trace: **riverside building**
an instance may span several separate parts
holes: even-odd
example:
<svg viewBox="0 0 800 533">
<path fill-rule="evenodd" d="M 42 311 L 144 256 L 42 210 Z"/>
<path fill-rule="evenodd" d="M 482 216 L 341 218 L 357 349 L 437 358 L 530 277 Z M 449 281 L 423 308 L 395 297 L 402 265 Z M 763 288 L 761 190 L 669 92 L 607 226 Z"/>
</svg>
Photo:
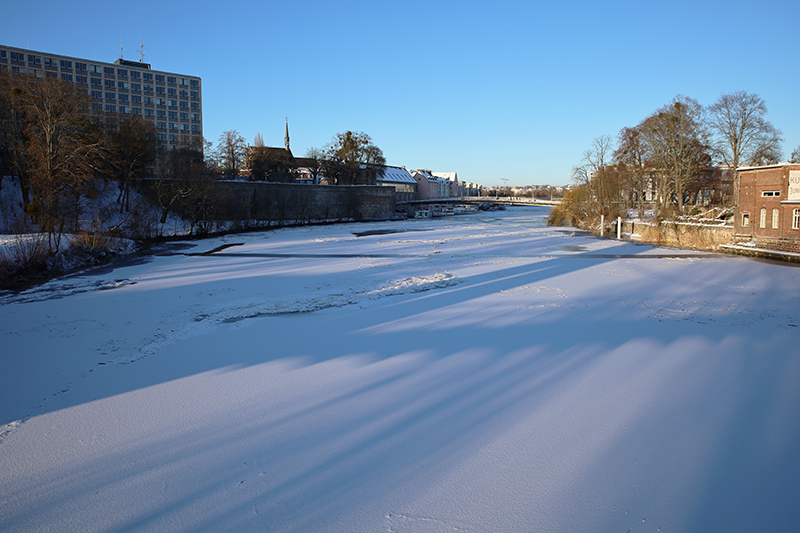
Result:
<svg viewBox="0 0 800 533">
<path fill-rule="evenodd" d="M 147 63 L 122 59 L 109 63 L 0 45 L 0 69 L 16 73 L 55 78 L 74 84 L 78 89 L 91 96 L 93 109 L 120 116 L 140 116 L 155 123 L 160 148 L 167 149 L 186 143 L 200 140 L 203 134 L 202 119 L 202 83 L 200 77 L 155 70 Z"/>
</svg>

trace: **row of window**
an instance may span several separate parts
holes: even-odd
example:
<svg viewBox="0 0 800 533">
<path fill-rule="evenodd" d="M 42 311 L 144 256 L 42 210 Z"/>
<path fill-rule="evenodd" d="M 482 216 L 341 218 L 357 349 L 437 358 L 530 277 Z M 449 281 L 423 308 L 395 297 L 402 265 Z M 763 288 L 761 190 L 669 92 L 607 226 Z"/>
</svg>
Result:
<svg viewBox="0 0 800 533">
<path fill-rule="evenodd" d="M 171 142 L 178 142 L 185 138 L 185 135 L 182 136 L 178 134 L 165 134 L 159 133 L 157 138 L 161 141 L 165 141 L 169 140 Z M 193 136 L 192 138 L 193 142 L 195 139 Z"/>
<path fill-rule="evenodd" d="M 776 207 L 772 212 L 771 229 L 778 229 L 780 220 L 780 211 Z M 763 229 L 767 227 L 768 212 L 766 208 L 761 208 L 759 219 L 759 227 Z M 793 209 L 792 216 L 792 229 L 800 229 L 800 209 Z M 750 217 L 749 213 L 742 213 L 742 227 L 748 227 L 750 223 Z"/>
<path fill-rule="evenodd" d="M 129 70 L 107 66 L 91 65 L 86 63 L 40 56 L 33 54 L 27 54 L 27 61 L 29 65 L 43 65 L 47 67 L 59 67 L 63 69 L 73 69 L 73 62 L 75 71 L 95 73 L 126 78 L 140 79 L 181 86 L 199 88 L 201 81 L 166 75 L 143 72 L 133 69 Z M 0 49 L 0 59 L 5 59 L 10 56 L 11 60 L 17 62 L 25 62 L 25 54 L 21 52 L 8 52 Z"/>
<path fill-rule="evenodd" d="M 178 101 L 173 99 L 155 98 L 147 96 L 143 97 L 138 95 L 131 95 L 120 93 L 105 92 L 98 90 L 93 90 L 89 93 L 91 97 L 97 100 L 103 99 L 104 96 L 106 100 L 131 101 L 140 104 L 149 105 L 153 105 L 169 107 L 185 109 L 200 110 L 200 104 L 197 102 Z"/>
</svg>

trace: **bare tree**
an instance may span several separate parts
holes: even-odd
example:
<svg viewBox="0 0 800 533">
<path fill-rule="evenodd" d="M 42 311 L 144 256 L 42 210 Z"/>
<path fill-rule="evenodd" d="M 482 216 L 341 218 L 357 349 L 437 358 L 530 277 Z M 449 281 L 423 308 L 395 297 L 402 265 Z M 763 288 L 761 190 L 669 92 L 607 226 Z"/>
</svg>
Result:
<svg viewBox="0 0 800 533">
<path fill-rule="evenodd" d="M 326 176 L 335 184 L 353 185 L 361 181 L 368 184 L 374 183 L 377 170 L 385 164 L 385 159 L 381 150 L 373 144 L 370 136 L 362 132 L 346 131 L 335 136 L 333 141 L 325 148 L 325 158 L 323 164 Z"/>
<path fill-rule="evenodd" d="M 322 149 L 311 147 L 307 149 L 305 156 L 305 163 L 310 173 L 311 173 L 314 184 L 318 184 L 320 181 L 320 176 L 323 171 L 323 163 L 324 153 Z"/>
<path fill-rule="evenodd" d="M 129 200 L 131 182 L 144 177 L 148 167 L 155 163 L 157 150 L 157 133 L 153 123 L 140 117 L 132 116 L 114 125 L 104 152 L 104 160 L 107 171 L 117 182 L 119 189 L 119 194 L 117 201 L 120 205 L 120 213 L 130 210 Z"/>
<path fill-rule="evenodd" d="M 100 125 L 91 113 L 89 96 L 79 92 L 73 84 L 47 77 L 43 78 L 0 71 L 2 122 L 2 155 L 6 164 L 16 171 L 23 191 L 23 204 L 35 223 L 50 236 L 50 250 L 58 251 L 61 234 L 67 230 L 76 230 L 80 219 L 81 198 L 97 175 L 101 144 L 105 141 Z"/>
<path fill-rule="evenodd" d="M 629 189 L 634 193 L 639 218 L 644 218 L 644 200 L 646 193 L 651 187 L 652 173 L 649 167 L 651 155 L 643 138 L 643 123 L 634 127 L 622 129 L 619 133 L 619 143 L 614 155 Z"/>
<path fill-rule="evenodd" d="M 706 170 L 709 149 L 707 132 L 704 125 L 703 107 L 693 98 L 678 95 L 668 104 L 658 110 L 643 122 L 644 139 L 652 155 L 657 176 L 659 203 L 660 208 L 663 201 L 672 198 L 676 201 L 679 211 L 683 212 L 687 184 L 699 173 Z"/>
<path fill-rule="evenodd" d="M 594 139 L 590 148 L 584 152 L 581 164 L 573 169 L 573 181 L 577 184 L 586 186 L 595 207 L 595 215 L 612 216 L 612 204 L 620 200 L 620 191 L 617 181 L 617 175 L 612 165 L 613 142 L 610 136 L 603 135 Z"/>
<path fill-rule="evenodd" d="M 241 170 L 247 148 L 246 140 L 235 130 L 228 130 L 221 134 L 217 148 L 217 159 L 223 174 L 231 178 L 236 178 Z"/>
<path fill-rule="evenodd" d="M 743 91 L 739 91 L 721 96 L 708 109 L 710 127 L 717 137 L 714 147 L 724 163 L 733 171 L 744 165 L 757 165 L 777 162 L 781 156 L 781 132 L 765 119 L 767 108 L 763 99 L 756 95 Z M 738 172 L 735 173 L 733 201 L 738 201 Z"/>
<path fill-rule="evenodd" d="M 792 151 L 789 162 L 794 163 L 800 163 L 800 145 L 799 145 Z"/>
</svg>

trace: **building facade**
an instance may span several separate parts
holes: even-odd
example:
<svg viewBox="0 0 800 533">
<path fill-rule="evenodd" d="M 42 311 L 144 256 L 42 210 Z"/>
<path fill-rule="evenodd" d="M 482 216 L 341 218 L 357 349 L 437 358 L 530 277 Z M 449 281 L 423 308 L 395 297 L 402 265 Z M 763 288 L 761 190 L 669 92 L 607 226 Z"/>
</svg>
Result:
<svg viewBox="0 0 800 533">
<path fill-rule="evenodd" d="M 735 237 L 738 241 L 747 240 L 757 247 L 787 252 L 800 253 L 800 164 L 783 163 L 775 165 L 739 168 L 739 190 L 736 208 Z"/>
<path fill-rule="evenodd" d="M 151 121 L 156 127 L 160 147 L 166 149 L 201 140 L 203 136 L 202 81 L 200 77 L 153 70 L 150 65 L 141 61 L 131 61 L 120 59 L 110 63 L 59 55 L 0 45 L 0 69 L 16 73 L 55 78 L 74 84 L 78 89 L 91 97 L 93 109 L 120 116 L 139 116 Z"/>
</svg>

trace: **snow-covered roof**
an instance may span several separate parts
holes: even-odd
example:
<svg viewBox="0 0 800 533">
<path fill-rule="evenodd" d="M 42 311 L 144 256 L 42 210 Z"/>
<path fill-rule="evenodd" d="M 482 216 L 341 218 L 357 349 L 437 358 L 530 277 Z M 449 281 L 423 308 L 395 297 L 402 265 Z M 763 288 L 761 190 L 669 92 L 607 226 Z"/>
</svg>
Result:
<svg viewBox="0 0 800 533">
<path fill-rule="evenodd" d="M 385 166 L 377 177 L 377 181 L 396 183 L 416 183 L 407 169 L 400 167 Z"/>
<path fill-rule="evenodd" d="M 457 172 L 437 172 L 435 171 L 431 173 L 435 176 L 453 181 L 458 181 L 457 174 Z"/>
</svg>

